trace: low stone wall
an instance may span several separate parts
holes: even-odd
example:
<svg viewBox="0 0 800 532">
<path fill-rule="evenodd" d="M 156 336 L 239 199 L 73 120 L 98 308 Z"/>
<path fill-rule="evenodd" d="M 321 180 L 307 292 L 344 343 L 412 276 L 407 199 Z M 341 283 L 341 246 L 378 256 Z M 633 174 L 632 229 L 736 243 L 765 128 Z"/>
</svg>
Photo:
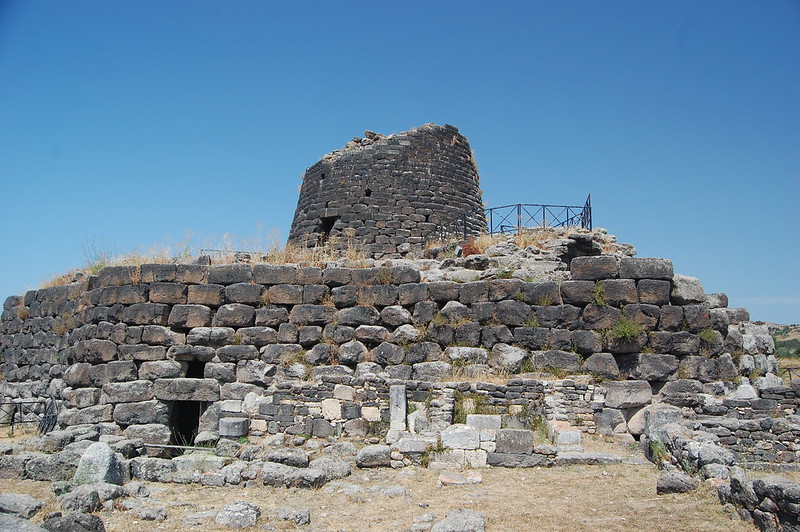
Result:
<svg viewBox="0 0 800 532">
<path fill-rule="evenodd" d="M 698 280 L 673 275 L 670 261 L 601 255 L 572 258 L 571 279 L 560 283 L 500 279 L 462 283 L 449 281 L 421 282 L 420 271 L 406 264 L 362 269 L 236 264 L 214 266 L 160 264 L 106 268 L 85 282 L 33 291 L 6 299 L 0 325 L 0 394 L 7 400 L 55 397 L 60 403 L 60 426 L 97 424 L 110 433 L 120 432 L 158 444 L 170 440 L 176 409 L 188 402 L 207 409 L 196 428 L 216 434 L 215 416 L 237 417 L 236 405 L 250 394 L 274 402 L 246 422 L 254 431 L 290 430 L 308 432 L 307 418 L 327 417 L 310 404 L 332 398 L 331 379 L 340 378 L 343 386 L 372 374 L 386 381 L 409 382 L 409 394 L 429 391 L 425 383 L 460 380 L 458 375 L 513 374 L 544 369 L 567 373 L 585 372 L 607 378 L 638 378 L 648 401 L 604 406 L 623 410 L 646 405 L 652 394 L 677 377 L 693 377 L 699 384 L 734 378 L 748 368 L 745 354 L 739 364 L 724 349 L 758 351 L 763 335 L 746 322 L 746 310 L 725 308 L 725 296 L 704 294 Z M 589 384 L 561 382 L 551 394 L 561 406 L 548 411 L 553 420 L 564 418 L 591 431 L 595 391 Z M 386 393 L 366 380 L 355 383 L 364 397 L 359 417 L 353 404 L 341 402 L 341 427 L 355 419 L 376 423 Z M 518 392 L 513 384 L 481 389 L 497 408 L 514 407 Z M 332 430 L 317 420 L 317 433 Z"/>
</svg>

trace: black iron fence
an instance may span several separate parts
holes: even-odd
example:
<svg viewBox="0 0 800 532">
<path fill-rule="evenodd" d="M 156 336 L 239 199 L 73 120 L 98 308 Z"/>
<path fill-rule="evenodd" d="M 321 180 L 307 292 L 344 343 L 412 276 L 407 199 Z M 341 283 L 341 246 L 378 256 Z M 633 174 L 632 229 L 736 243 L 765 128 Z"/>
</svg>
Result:
<svg viewBox="0 0 800 532">
<path fill-rule="evenodd" d="M 488 231 L 490 235 L 518 233 L 524 229 L 552 227 L 579 227 L 592 230 L 592 218 L 591 195 L 588 195 L 584 205 L 514 204 L 486 209 L 485 214 Z M 476 227 L 471 226 L 469 220 L 469 213 L 463 213 L 457 217 L 437 227 L 429 238 L 443 241 L 454 238 L 465 239 L 483 232 Z"/>
<path fill-rule="evenodd" d="M 58 404 L 54 397 L 49 399 L 10 401 L 0 402 L 0 426 L 9 424 L 12 435 L 16 425 L 25 424 L 38 424 L 38 430 L 39 434 L 44 434 L 50 432 L 55 427 L 58 413 Z"/>
</svg>

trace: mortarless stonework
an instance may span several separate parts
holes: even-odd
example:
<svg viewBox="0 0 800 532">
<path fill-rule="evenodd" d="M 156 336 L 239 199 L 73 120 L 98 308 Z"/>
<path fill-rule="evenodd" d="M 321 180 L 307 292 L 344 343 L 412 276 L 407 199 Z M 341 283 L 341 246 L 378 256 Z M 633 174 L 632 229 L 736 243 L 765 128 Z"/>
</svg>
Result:
<svg viewBox="0 0 800 532">
<path fill-rule="evenodd" d="M 352 139 L 343 149 L 329 153 L 305 172 L 299 200 L 289 237 L 290 242 L 310 247 L 328 242 L 341 246 L 347 245 L 350 239 L 363 244 L 368 255 L 374 258 L 398 258 L 421 246 L 423 242 L 438 226 L 466 213 L 466 225 L 468 234 L 478 234 L 486 231 L 478 172 L 468 140 L 451 125 L 427 124 L 405 132 L 387 136 L 368 131 L 365 138 Z"/>
</svg>

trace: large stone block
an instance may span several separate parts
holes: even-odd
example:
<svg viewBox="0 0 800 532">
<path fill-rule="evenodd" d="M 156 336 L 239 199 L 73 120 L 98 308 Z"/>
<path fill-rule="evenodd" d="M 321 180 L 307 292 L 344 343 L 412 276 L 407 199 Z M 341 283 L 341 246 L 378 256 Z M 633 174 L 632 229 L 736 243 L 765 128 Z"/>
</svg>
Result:
<svg viewBox="0 0 800 532">
<path fill-rule="evenodd" d="M 638 302 L 638 296 L 635 282 L 630 279 L 608 279 L 599 281 L 599 285 L 603 290 L 605 304 L 617 307 Z"/>
<path fill-rule="evenodd" d="M 248 283 L 252 281 L 253 277 L 253 272 L 252 267 L 248 264 L 225 264 L 223 265 L 215 265 L 208 268 L 208 282 L 213 284 L 228 285 L 239 283 Z"/>
<path fill-rule="evenodd" d="M 560 284 L 560 292 L 563 302 L 570 305 L 583 306 L 593 302 L 594 296 L 595 283 L 591 281 L 576 280 L 572 281 L 565 281 Z"/>
<path fill-rule="evenodd" d="M 103 386 L 102 402 L 108 404 L 127 403 L 147 401 L 153 398 L 153 383 L 147 379 L 127 382 L 117 383 L 108 383 Z"/>
<path fill-rule="evenodd" d="M 190 329 L 196 327 L 206 327 L 211 325 L 211 309 L 204 305 L 199 305 L 193 304 L 191 305 L 175 305 L 170 312 L 168 319 L 168 324 L 170 327 Z"/>
<path fill-rule="evenodd" d="M 380 314 L 375 307 L 369 306 L 359 306 L 340 310 L 336 314 L 335 319 L 337 324 L 342 325 L 354 326 L 365 325 L 376 325 L 380 323 Z"/>
<path fill-rule="evenodd" d="M 602 385 L 606 390 L 606 399 L 605 403 L 607 408 L 624 409 L 638 407 L 646 405 L 650 403 L 652 399 L 652 390 L 650 384 L 646 381 L 638 380 L 640 381 L 621 381 L 605 383 Z"/>
<path fill-rule="evenodd" d="M 431 362 L 423 362 L 412 365 L 414 380 L 429 381 L 439 381 L 448 378 L 452 375 L 452 367 L 449 363 L 441 361 L 435 361 Z"/>
<path fill-rule="evenodd" d="M 199 346 L 218 347 L 233 343 L 233 339 L 235 332 L 233 328 L 227 327 L 195 327 L 188 332 L 186 339 L 187 344 L 195 346 Z"/>
<path fill-rule="evenodd" d="M 617 257 L 608 255 L 593 256 L 575 257 L 570 263 L 570 271 L 573 279 L 578 280 L 596 280 L 617 278 L 619 275 L 619 260 Z"/>
<path fill-rule="evenodd" d="M 166 325 L 170 309 L 169 305 L 157 303 L 136 303 L 123 309 L 121 317 L 122 321 L 130 325 Z"/>
<path fill-rule="evenodd" d="M 520 429 L 499 429 L 496 434 L 496 453 L 519 454 L 531 454 L 533 450 L 533 441 L 534 435 L 532 431 Z"/>
<path fill-rule="evenodd" d="M 451 362 L 465 362 L 473 364 L 486 364 L 488 361 L 488 353 L 486 349 L 474 347 L 449 347 L 444 350 L 444 357 Z"/>
<path fill-rule="evenodd" d="M 77 343 L 74 351 L 79 362 L 84 362 L 92 364 L 97 364 L 110 361 L 114 359 L 117 353 L 117 345 L 109 340 L 95 339 L 90 339 L 85 341 Z"/>
<path fill-rule="evenodd" d="M 558 284 L 554 282 L 548 281 L 546 282 L 527 282 L 522 285 L 520 297 L 526 302 L 532 305 L 542 306 L 559 305 L 562 301 Z"/>
<path fill-rule="evenodd" d="M 667 381 L 678 369 L 678 361 L 675 356 L 667 354 L 644 353 L 630 356 L 622 355 L 621 360 L 629 359 L 629 364 L 623 365 L 622 370 L 628 373 L 629 376 L 635 379 L 650 381 Z"/>
<path fill-rule="evenodd" d="M 212 319 L 212 325 L 215 327 L 246 327 L 254 325 L 255 312 L 255 308 L 251 306 L 238 303 L 229 303 L 221 306 Z"/>
<path fill-rule="evenodd" d="M 259 352 L 258 348 L 252 345 L 229 345 L 218 348 L 216 351 L 217 356 L 221 362 L 237 362 L 241 360 L 253 360 L 259 358 Z"/>
<path fill-rule="evenodd" d="M 153 400 L 149 401 L 130 403 L 122 403 L 115 405 L 113 415 L 114 421 L 124 426 L 128 425 L 149 424 L 155 423 L 160 424 L 169 424 L 169 407 L 163 402 Z"/>
<path fill-rule="evenodd" d="M 668 259 L 658 258 L 648 258 L 624 257 L 620 259 L 619 270 L 619 277 L 625 279 L 644 279 L 671 280 L 674 274 L 672 261 Z"/>
<path fill-rule="evenodd" d="M 157 399 L 168 401 L 218 401 L 220 398 L 220 387 L 217 381 L 210 379 L 179 378 L 177 379 L 157 379 L 154 383 L 154 394 Z"/>
<path fill-rule="evenodd" d="M 293 284 L 298 283 L 298 268 L 294 265 L 283 265 L 259 264 L 253 266 L 253 279 L 255 283 L 266 285 Z"/>
<path fill-rule="evenodd" d="M 236 283 L 225 287 L 225 298 L 227 303 L 239 303 L 253 305 L 258 305 L 263 303 L 263 295 L 264 289 L 261 285 L 250 283 Z"/>
<path fill-rule="evenodd" d="M 294 306 L 289 315 L 289 322 L 301 325 L 316 325 L 323 326 L 333 321 L 336 309 L 332 307 L 321 305 L 304 304 Z"/>
<path fill-rule="evenodd" d="M 131 425 L 124 430 L 125 437 L 129 439 L 140 439 L 145 443 L 159 444 L 163 445 L 169 443 L 171 436 L 171 431 L 168 426 L 160 424 L 143 424 L 139 425 Z"/>
<path fill-rule="evenodd" d="M 639 302 L 643 304 L 648 304 L 662 306 L 669 304 L 670 299 L 671 285 L 670 281 L 647 279 L 642 279 L 637 282 L 637 291 Z"/>
<path fill-rule="evenodd" d="M 576 353 L 554 350 L 547 351 L 538 351 L 533 354 L 533 363 L 536 368 L 547 368 L 562 369 L 568 371 L 577 371 L 580 367 L 580 357 Z"/>
<path fill-rule="evenodd" d="M 585 360 L 582 369 L 585 371 L 603 378 L 612 379 L 617 379 L 620 375 L 620 371 L 614 356 L 609 353 L 594 353 Z"/>
<path fill-rule="evenodd" d="M 155 282 L 150 285 L 149 290 L 149 300 L 153 303 L 176 304 L 185 304 L 187 300 L 187 286 L 181 283 L 165 282 Z"/>
<path fill-rule="evenodd" d="M 224 286 L 213 284 L 202 284 L 198 285 L 191 285 L 188 287 L 187 304 L 195 304 L 213 307 L 218 307 L 224 303 Z"/>
<path fill-rule="evenodd" d="M 671 293 L 671 300 L 673 304 L 678 305 L 701 304 L 705 302 L 705 294 L 700 280 L 694 277 L 677 274 L 673 279 L 673 287 Z"/>
</svg>

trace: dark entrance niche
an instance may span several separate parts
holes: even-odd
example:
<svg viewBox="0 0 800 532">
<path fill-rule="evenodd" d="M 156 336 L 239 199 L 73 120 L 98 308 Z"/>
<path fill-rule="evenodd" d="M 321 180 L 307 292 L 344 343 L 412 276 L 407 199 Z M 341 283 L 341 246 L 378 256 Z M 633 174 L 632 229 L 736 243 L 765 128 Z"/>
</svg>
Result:
<svg viewBox="0 0 800 532">
<path fill-rule="evenodd" d="M 366 197 L 370 197 L 372 193 L 372 190 L 370 188 L 366 188 L 365 191 L 365 195 Z"/>
<path fill-rule="evenodd" d="M 187 361 L 186 378 L 204 378 L 204 374 L 205 362 L 194 359 Z"/>
<path fill-rule="evenodd" d="M 325 242 L 330 235 L 336 222 L 339 220 L 339 216 L 329 216 L 327 217 L 321 217 L 319 224 L 319 231 L 321 235 L 321 240 Z"/>
<path fill-rule="evenodd" d="M 171 406 L 170 423 L 172 429 L 171 444 L 176 445 L 193 445 L 196 436 L 199 428 L 200 418 L 208 407 L 209 403 L 204 401 L 173 401 Z"/>
</svg>

